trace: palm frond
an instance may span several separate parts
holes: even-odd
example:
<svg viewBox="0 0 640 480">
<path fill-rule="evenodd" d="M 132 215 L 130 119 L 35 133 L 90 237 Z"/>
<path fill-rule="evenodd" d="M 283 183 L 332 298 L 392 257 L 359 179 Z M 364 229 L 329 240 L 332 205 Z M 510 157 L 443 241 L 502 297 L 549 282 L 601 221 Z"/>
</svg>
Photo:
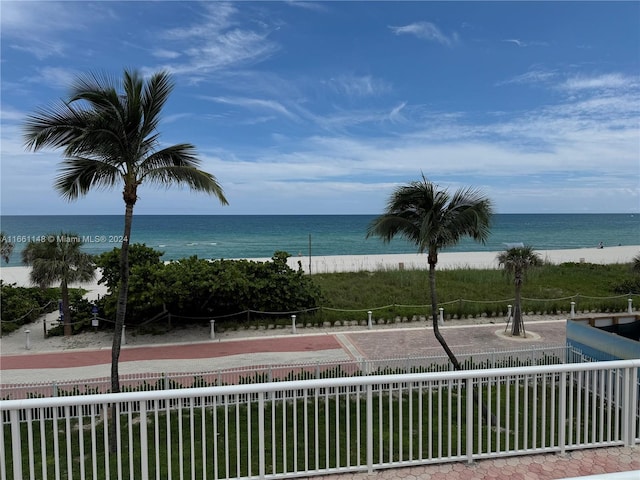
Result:
<svg viewBox="0 0 640 480">
<path fill-rule="evenodd" d="M 213 195 L 224 205 L 228 204 L 222 188 L 217 180 L 213 175 L 193 167 L 185 166 L 168 166 L 154 169 L 147 172 L 144 178 L 156 184 L 167 187 L 174 185 L 182 185 L 186 186 L 192 190 L 202 192 Z"/>
<path fill-rule="evenodd" d="M 64 159 L 60 168 L 54 184 L 55 189 L 66 199 L 72 200 L 84 195 L 94 188 L 112 188 L 121 178 L 121 172 L 117 165 L 113 165 L 100 160 L 78 157 Z"/>
</svg>

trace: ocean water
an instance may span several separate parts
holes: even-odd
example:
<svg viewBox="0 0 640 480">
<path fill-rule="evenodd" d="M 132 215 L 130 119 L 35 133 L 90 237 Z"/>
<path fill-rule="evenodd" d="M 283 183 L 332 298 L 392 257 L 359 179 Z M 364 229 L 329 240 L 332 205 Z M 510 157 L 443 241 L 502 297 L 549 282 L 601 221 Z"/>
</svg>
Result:
<svg viewBox="0 0 640 480">
<path fill-rule="evenodd" d="M 164 252 L 163 260 L 173 260 L 195 255 L 201 258 L 270 258 L 275 251 L 285 251 L 293 255 L 348 255 L 398 253 L 416 253 L 416 247 L 400 238 L 395 239 L 389 244 L 385 244 L 378 238 L 366 238 L 367 227 L 376 215 L 196 215 L 190 216 L 134 215 L 131 243 L 141 243 Z M 501 251 L 507 243 L 522 242 L 538 250 L 595 247 L 601 242 L 606 246 L 640 244 L 640 214 L 499 214 L 494 216 L 490 236 L 485 246 L 466 238 L 456 246 L 442 251 Z M 94 255 L 120 246 L 123 227 L 123 217 L 119 215 L 107 216 L 0 216 L 0 227 L 15 246 L 9 266 L 21 265 L 20 252 L 30 239 L 57 232 L 73 232 L 84 238 L 83 250 Z"/>
</svg>

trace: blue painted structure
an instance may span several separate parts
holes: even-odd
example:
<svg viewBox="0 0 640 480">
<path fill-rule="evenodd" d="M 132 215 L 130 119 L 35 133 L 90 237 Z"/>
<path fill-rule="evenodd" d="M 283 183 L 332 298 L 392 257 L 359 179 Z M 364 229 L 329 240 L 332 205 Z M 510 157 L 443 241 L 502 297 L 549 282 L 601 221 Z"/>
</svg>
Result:
<svg viewBox="0 0 640 480">
<path fill-rule="evenodd" d="M 640 342 L 633 339 L 603 329 L 611 330 L 613 326 L 624 326 L 625 330 L 635 327 L 640 328 L 640 315 L 619 315 L 574 319 L 568 319 L 566 327 L 566 337 L 567 345 L 578 348 L 586 355 L 598 361 L 635 359 L 640 358 Z"/>
</svg>

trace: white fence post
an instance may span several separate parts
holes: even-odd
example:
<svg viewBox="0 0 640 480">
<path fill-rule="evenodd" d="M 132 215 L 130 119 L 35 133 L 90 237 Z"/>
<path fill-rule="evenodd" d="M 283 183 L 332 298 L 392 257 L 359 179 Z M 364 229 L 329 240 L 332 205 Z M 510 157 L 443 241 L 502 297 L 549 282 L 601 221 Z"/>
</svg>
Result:
<svg viewBox="0 0 640 480">
<path fill-rule="evenodd" d="M 210 339 L 213 340 L 215 339 L 215 321 L 216 320 L 212 319 L 210 321 Z"/>
<path fill-rule="evenodd" d="M 371 330 L 372 328 L 372 311 L 369 311 L 367 312 L 368 316 L 368 329 Z"/>
<path fill-rule="evenodd" d="M 573 318 L 575 318 L 575 307 L 576 303 L 573 301 L 571 303 L 570 317 Z"/>
<path fill-rule="evenodd" d="M 126 345 L 126 335 L 125 331 L 126 329 L 126 325 L 123 325 L 122 328 L 121 341 L 121 345 Z"/>
<path fill-rule="evenodd" d="M 14 480 L 23 480 L 22 467 L 22 452 L 20 438 L 20 428 L 19 411 L 17 410 L 10 411 L 12 453 L 13 467 L 13 476 Z M 3 463 L 4 459 L 2 459 Z"/>
<path fill-rule="evenodd" d="M 296 326 L 296 315 L 291 315 L 292 323 L 292 333 L 295 334 L 297 333 Z"/>
<path fill-rule="evenodd" d="M 367 451 L 366 453 L 367 471 L 369 475 L 373 474 L 373 399 L 373 389 L 372 384 L 368 384 L 366 392 L 366 447 Z"/>
<path fill-rule="evenodd" d="M 265 393 L 260 391 L 258 399 L 258 440 L 259 474 L 259 478 L 264 479 L 266 474 L 266 466 L 265 443 L 265 416 L 264 412 L 265 408 Z M 271 447 L 275 449 L 275 446 Z"/>
<path fill-rule="evenodd" d="M 628 312 L 629 314 L 633 313 L 633 300 L 634 299 L 630 298 L 628 300 Z"/>
<path fill-rule="evenodd" d="M 558 404 L 559 408 L 557 416 L 557 442 L 560 449 L 560 454 L 565 456 L 566 444 L 566 438 L 565 431 L 567 418 L 566 417 L 567 414 L 566 409 L 567 395 L 566 395 L 568 372 L 564 371 L 560 373 L 559 398 Z"/>
<path fill-rule="evenodd" d="M 141 478 L 145 479 L 149 478 L 148 463 L 149 465 L 148 458 L 149 453 L 148 442 L 148 434 L 147 411 L 147 404 L 144 400 L 139 403 L 140 413 L 139 412 L 140 425 L 140 451 L 141 457 L 140 461 L 141 467 Z"/>
<path fill-rule="evenodd" d="M 466 441 L 467 463 L 470 464 L 473 462 L 473 451 L 474 429 L 475 422 L 473 416 L 474 399 L 473 396 L 473 378 L 465 378 L 466 398 Z M 477 415 L 481 415 L 480 410 Z M 442 411 L 438 414 L 442 415 Z"/>
<path fill-rule="evenodd" d="M 625 446 L 630 447 L 634 445 L 635 441 L 637 421 L 636 417 L 638 397 L 637 398 L 638 383 L 637 368 L 626 367 L 622 374 L 623 383 L 621 403 L 622 416 L 621 425 L 622 430 L 621 435 Z"/>
<path fill-rule="evenodd" d="M 26 342 L 25 346 L 26 350 L 30 350 L 31 346 L 30 337 L 30 331 L 28 328 L 26 331 L 25 329 L 26 338 Z"/>
<path fill-rule="evenodd" d="M 439 326 L 443 326 L 444 324 L 444 318 L 443 314 L 444 308 L 440 307 L 439 310 L 439 315 L 438 324 Z"/>
</svg>

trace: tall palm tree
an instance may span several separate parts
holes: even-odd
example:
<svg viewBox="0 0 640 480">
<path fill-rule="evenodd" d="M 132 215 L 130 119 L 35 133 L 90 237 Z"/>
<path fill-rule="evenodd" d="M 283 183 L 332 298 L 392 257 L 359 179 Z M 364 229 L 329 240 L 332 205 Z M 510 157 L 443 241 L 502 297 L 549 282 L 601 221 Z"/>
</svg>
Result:
<svg viewBox="0 0 640 480">
<path fill-rule="evenodd" d="M 499 265 L 503 267 L 506 273 L 514 277 L 515 295 L 513 316 L 512 329 L 512 336 L 519 336 L 523 328 L 523 324 L 521 304 L 521 289 L 524 277 L 528 269 L 533 267 L 538 266 L 542 263 L 540 256 L 534 250 L 532 246 L 526 246 L 510 248 L 498 254 L 497 258 Z"/>
<path fill-rule="evenodd" d="M 459 370 L 461 366 L 439 331 L 435 273 L 438 260 L 438 253 L 442 248 L 456 245 L 464 237 L 468 236 L 479 242 L 484 243 L 488 237 L 492 208 L 491 202 L 478 190 L 470 188 L 459 189 L 451 195 L 447 190 L 442 190 L 422 175 L 422 179 L 397 188 L 392 194 L 387 205 L 386 212 L 374 220 L 369 226 L 367 236 L 379 236 L 388 244 L 397 234 L 418 246 L 418 253 L 428 252 L 429 278 L 434 335 L 442 346 L 455 368 Z"/>
<path fill-rule="evenodd" d="M 125 207 L 123 242 L 121 247 L 120 280 L 112 353 L 111 380 L 112 392 L 119 392 L 118 362 L 121 345 L 121 335 L 126 311 L 129 274 L 128 252 L 134 207 L 138 199 L 137 193 L 139 185 L 146 183 L 163 186 L 180 185 L 215 196 L 223 204 L 228 204 L 222 189 L 214 176 L 199 169 L 200 161 L 196 156 L 195 146 L 188 144 L 179 144 L 160 148 L 158 128 L 161 112 L 174 86 L 168 72 L 158 72 L 145 80 L 138 72 L 125 70 L 121 81 L 93 73 L 78 77 L 67 100 L 30 115 L 25 124 L 25 146 L 35 151 L 48 147 L 63 150 L 64 158 L 54 186 L 65 199 L 74 200 L 95 188 L 111 188 L 120 184 Z"/>
<path fill-rule="evenodd" d="M 47 234 L 46 241 L 32 241 L 28 243 L 22 252 L 23 263 L 31 266 L 30 279 L 31 283 L 42 288 L 46 288 L 58 283 L 61 289 L 64 335 L 69 337 L 72 332 L 72 325 L 70 311 L 68 285 L 74 283 L 92 281 L 95 277 L 95 266 L 90 255 L 81 251 L 83 242 L 77 234 L 60 232 Z"/>
<path fill-rule="evenodd" d="M 11 242 L 4 232 L 0 232 L 0 258 L 6 262 L 4 263 L 9 263 L 14 247 L 14 243 Z"/>
</svg>

